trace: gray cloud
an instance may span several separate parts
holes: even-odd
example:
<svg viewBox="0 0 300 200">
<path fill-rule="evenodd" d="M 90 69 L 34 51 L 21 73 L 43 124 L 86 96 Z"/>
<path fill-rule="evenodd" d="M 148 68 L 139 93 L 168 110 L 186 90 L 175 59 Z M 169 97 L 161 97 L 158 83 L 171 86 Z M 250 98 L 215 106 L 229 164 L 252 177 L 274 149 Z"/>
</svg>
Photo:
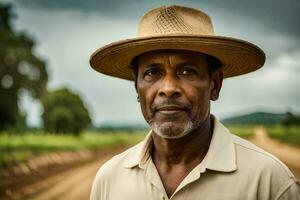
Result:
<svg viewBox="0 0 300 200">
<path fill-rule="evenodd" d="M 49 1 L 33 0 L 15 0 L 15 3 L 25 8 L 51 10 L 76 10 L 84 12 L 88 12 L 99 13 L 99 14 L 117 18 L 119 17 L 136 18 L 140 17 L 145 11 L 157 6 L 167 4 L 180 4 L 192 6 L 199 8 L 217 8 L 226 12 L 245 17 L 250 18 L 262 24 L 272 31 L 280 32 L 291 35 L 298 38 L 300 34 L 299 16 L 300 10 L 300 0 L 288 0 L 284 1 L 278 0 L 207 0 L 200 1 L 186 0 L 158 0 L 154 1 L 128 0 L 111 0 L 107 1 L 91 0 L 86 1 L 78 0 L 53 0 Z"/>
<path fill-rule="evenodd" d="M 265 25 L 270 28 L 270 30 L 287 33 L 296 36 L 300 35 L 299 17 L 300 9 L 300 1 L 296 0 L 289 0 L 285 1 L 275 0 L 229 0 L 231 1 L 214 0 L 212 6 L 224 8 L 228 12 L 236 13 L 238 17 L 238 15 L 247 17 L 257 21 L 257 22 Z"/>
</svg>

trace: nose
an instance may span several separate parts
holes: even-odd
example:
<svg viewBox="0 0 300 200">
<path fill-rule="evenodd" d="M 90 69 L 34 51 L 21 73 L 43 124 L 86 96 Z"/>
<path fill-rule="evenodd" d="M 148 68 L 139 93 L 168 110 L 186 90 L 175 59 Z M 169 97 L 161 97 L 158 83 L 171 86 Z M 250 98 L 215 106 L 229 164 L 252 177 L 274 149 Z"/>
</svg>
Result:
<svg viewBox="0 0 300 200">
<path fill-rule="evenodd" d="M 181 95 L 181 91 L 179 82 L 178 78 L 174 75 L 171 74 L 167 74 L 163 79 L 161 82 L 161 85 L 158 94 L 162 97 L 179 97 Z"/>
</svg>

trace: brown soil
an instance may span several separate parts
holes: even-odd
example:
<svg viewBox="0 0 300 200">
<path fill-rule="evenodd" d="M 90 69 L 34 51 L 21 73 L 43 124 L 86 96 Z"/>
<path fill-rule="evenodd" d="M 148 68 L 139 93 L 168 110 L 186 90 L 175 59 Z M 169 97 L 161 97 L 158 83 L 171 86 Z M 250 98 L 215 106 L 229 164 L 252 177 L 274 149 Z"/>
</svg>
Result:
<svg viewBox="0 0 300 200">
<path fill-rule="evenodd" d="M 14 189 L 14 187 L 6 189 L 4 197 L 0 195 L 0 199 L 19 199 L 46 200 L 63 199 L 82 200 L 89 199 L 90 192 L 93 180 L 96 173 L 100 166 L 107 160 L 115 154 L 123 150 L 124 150 L 124 147 L 115 151 L 113 151 L 104 153 L 96 159 L 94 161 L 77 166 L 43 178 L 38 180 Z M 260 127 L 255 130 L 255 136 L 250 140 L 257 145 L 281 159 L 291 170 L 298 179 L 300 179 L 300 148 L 293 147 L 289 145 L 270 139 L 267 134 L 265 128 Z"/>
<path fill-rule="evenodd" d="M 89 195 L 94 177 L 97 171 L 102 164 L 114 155 L 124 150 L 127 147 L 122 147 L 112 150 L 103 150 L 93 155 L 97 156 L 93 158 L 93 161 L 82 160 L 81 163 L 77 161 L 71 165 L 71 163 L 56 166 L 56 170 L 42 169 L 39 174 L 33 172 L 33 173 L 18 177 L 9 177 L 5 179 L 1 178 L 1 182 L 0 186 L 2 186 L 0 196 L 1 200 L 11 199 L 24 200 L 22 199 L 39 200 L 69 199 L 76 200 L 80 200 L 89 199 Z M 71 156 L 77 156 L 75 154 Z"/>
</svg>

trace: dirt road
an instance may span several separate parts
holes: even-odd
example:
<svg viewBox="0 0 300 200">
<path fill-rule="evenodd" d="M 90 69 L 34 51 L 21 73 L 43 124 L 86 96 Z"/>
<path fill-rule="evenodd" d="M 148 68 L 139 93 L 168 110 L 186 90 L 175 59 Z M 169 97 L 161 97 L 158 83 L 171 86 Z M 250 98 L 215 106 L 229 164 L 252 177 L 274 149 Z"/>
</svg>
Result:
<svg viewBox="0 0 300 200">
<path fill-rule="evenodd" d="M 36 183 L 28 185 L 24 187 L 17 191 L 13 191 L 7 195 L 10 196 L 4 199 L 15 199 L 46 200 L 68 199 L 77 200 L 82 200 L 89 199 L 89 196 L 93 180 L 96 173 L 100 166 L 106 161 L 113 156 L 113 154 L 109 154 L 102 157 L 95 161 L 73 169 L 68 170 L 47 178 Z"/>
<path fill-rule="evenodd" d="M 63 199 L 82 200 L 89 199 L 89 195 L 93 180 L 96 173 L 99 167 L 108 159 L 113 156 L 113 152 L 93 162 L 58 174 L 47 178 L 34 184 L 29 185 L 23 188 L 18 191 L 13 192 L 8 199 L 21 199 L 44 200 L 58 200 Z M 268 137 L 266 132 L 264 128 L 257 128 L 255 131 L 255 136 L 252 140 L 254 143 L 275 155 L 288 165 L 299 180 L 300 178 L 300 149 L 272 140 Z"/>
</svg>

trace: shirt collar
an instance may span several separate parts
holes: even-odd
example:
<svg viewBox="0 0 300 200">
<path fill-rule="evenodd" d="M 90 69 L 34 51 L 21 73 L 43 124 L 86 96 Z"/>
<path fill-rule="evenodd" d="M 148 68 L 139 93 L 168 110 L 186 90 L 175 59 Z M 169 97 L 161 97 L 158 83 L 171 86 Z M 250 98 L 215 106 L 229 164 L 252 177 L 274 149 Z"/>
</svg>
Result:
<svg viewBox="0 0 300 200">
<path fill-rule="evenodd" d="M 214 123 L 214 128 L 212 137 L 208 152 L 207 153 L 206 168 L 212 170 L 216 171 L 229 172 L 235 171 L 237 169 L 235 147 L 233 139 L 229 130 L 222 124 L 217 120 L 215 116 L 212 115 L 212 116 Z"/>
<path fill-rule="evenodd" d="M 145 165 L 148 159 L 150 158 L 152 145 L 152 141 L 151 130 L 146 136 L 144 140 L 135 146 L 128 150 L 128 154 L 126 155 L 126 159 L 124 162 L 123 166 L 126 168 L 132 168 L 136 166 L 138 166 L 143 169 L 145 168 Z"/>
<path fill-rule="evenodd" d="M 203 163 L 203 167 L 210 170 L 225 172 L 231 172 L 237 170 L 236 161 L 236 156 L 234 142 L 228 129 L 222 124 L 212 115 L 212 117 L 214 124 L 213 134 L 207 154 L 205 157 L 205 163 Z M 145 169 L 147 161 L 148 161 L 151 155 L 151 150 L 153 146 L 153 143 L 151 135 L 151 130 L 142 142 L 135 146 L 132 150 L 128 151 L 127 158 L 123 165 L 126 168 L 132 168 L 138 166 L 142 169 Z"/>
</svg>

